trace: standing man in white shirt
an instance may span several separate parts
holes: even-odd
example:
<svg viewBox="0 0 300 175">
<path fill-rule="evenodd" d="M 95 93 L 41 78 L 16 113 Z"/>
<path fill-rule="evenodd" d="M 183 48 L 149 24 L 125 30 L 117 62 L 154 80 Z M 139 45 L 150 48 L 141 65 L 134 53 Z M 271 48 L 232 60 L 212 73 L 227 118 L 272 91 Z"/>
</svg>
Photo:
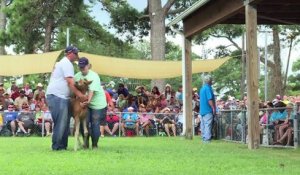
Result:
<svg viewBox="0 0 300 175">
<path fill-rule="evenodd" d="M 54 124 L 52 140 L 52 150 L 66 150 L 68 145 L 68 138 L 70 118 L 71 114 L 70 105 L 70 99 L 71 91 L 83 102 L 87 100 L 87 97 L 79 91 L 78 91 L 74 85 L 75 84 L 74 77 L 74 68 L 72 63 L 78 59 L 78 49 L 73 46 L 68 46 L 65 50 L 65 57 L 60 60 L 55 66 L 53 71 L 51 75 L 50 81 L 46 93 L 47 97 L 47 101 L 53 120 Z"/>
</svg>

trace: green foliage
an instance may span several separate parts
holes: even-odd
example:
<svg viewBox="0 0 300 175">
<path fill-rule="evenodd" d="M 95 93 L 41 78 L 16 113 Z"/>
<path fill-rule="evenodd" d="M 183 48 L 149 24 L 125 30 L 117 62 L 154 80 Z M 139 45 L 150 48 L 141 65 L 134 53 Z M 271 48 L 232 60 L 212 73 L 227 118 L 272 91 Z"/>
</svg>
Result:
<svg viewBox="0 0 300 175">
<path fill-rule="evenodd" d="M 86 10 L 86 8 L 83 4 L 83 0 L 14 0 L 11 5 L 10 5 L 4 10 L 9 20 L 6 32 L 1 36 L 2 44 L 10 45 L 14 44 L 16 53 L 24 52 L 27 53 L 33 53 L 39 50 L 43 50 L 44 44 L 45 31 L 46 25 L 49 19 L 53 19 L 52 33 L 59 26 L 63 24 L 68 24 L 76 22 L 77 16 L 82 10 Z"/>
<path fill-rule="evenodd" d="M 231 53 L 227 51 L 223 50 L 222 46 L 220 52 L 216 51 L 216 55 L 221 57 L 225 57 L 230 55 L 232 58 L 218 69 L 216 70 L 212 73 L 214 80 L 214 87 L 217 93 L 220 94 L 235 96 L 236 98 L 240 98 L 241 96 L 240 92 L 241 80 L 241 74 L 242 76 L 241 69 L 241 53 L 240 51 L 236 51 Z"/>
<path fill-rule="evenodd" d="M 196 43 L 203 43 L 209 39 L 210 37 L 221 38 L 225 38 L 229 40 L 236 48 L 236 49 L 241 50 L 241 49 L 238 44 L 234 42 L 234 38 L 235 39 L 242 36 L 245 31 L 245 29 L 244 25 L 234 25 L 232 24 L 228 25 L 220 24 L 206 30 L 200 34 L 195 37 L 195 39 L 194 39 Z"/>
<path fill-rule="evenodd" d="M 300 71 L 299 73 L 300 67 L 300 59 L 298 59 L 298 60 L 294 62 L 292 68 L 293 74 L 289 76 L 288 80 L 288 84 L 287 86 L 288 90 L 288 94 L 291 95 L 299 95 L 300 93 Z"/>
</svg>

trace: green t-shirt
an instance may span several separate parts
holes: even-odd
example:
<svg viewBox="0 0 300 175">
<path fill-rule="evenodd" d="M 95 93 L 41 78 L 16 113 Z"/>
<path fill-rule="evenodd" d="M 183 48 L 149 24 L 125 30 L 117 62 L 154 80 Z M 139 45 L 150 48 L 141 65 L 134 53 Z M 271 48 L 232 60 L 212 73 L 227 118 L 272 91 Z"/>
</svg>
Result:
<svg viewBox="0 0 300 175">
<path fill-rule="evenodd" d="M 99 77 L 98 74 L 91 70 L 89 70 L 88 74 L 84 76 L 81 72 L 76 73 L 75 78 L 75 80 L 76 82 L 82 79 L 85 79 L 92 82 L 89 86 L 89 91 L 93 91 L 94 92 L 93 96 L 89 105 L 90 108 L 95 109 L 102 109 L 106 107 L 107 105 L 105 93 L 102 87 L 101 86 L 101 82 Z"/>
</svg>

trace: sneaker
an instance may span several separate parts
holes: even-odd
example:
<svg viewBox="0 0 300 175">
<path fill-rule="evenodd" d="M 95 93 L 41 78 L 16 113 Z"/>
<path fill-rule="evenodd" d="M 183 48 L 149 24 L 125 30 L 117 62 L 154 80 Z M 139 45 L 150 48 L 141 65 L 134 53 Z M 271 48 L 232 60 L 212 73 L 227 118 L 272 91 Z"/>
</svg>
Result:
<svg viewBox="0 0 300 175">
<path fill-rule="evenodd" d="M 29 133 L 25 133 L 25 136 L 28 137 L 32 134 Z"/>
<path fill-rule="evenodd" d="M 104 138 L 104 135 L 101 135 L 101 138 Z"/>
</svg>

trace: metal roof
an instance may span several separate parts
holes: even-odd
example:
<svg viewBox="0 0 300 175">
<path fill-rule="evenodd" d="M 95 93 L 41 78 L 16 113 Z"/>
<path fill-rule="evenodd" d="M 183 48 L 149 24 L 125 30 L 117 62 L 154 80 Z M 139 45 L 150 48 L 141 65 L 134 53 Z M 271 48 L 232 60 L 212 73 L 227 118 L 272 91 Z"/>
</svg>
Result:
<svg viewBox="0 0 300 175">
<path fill-rule="evenodd" d="M 201 7 L 210 1 L 211 0 L 200 0 L 198 1 L 188 8 L 183 12 L 177 16 L 169 23 L 168 24 L 167 26 L 171 26 L 178 23 L 179 22 Z"/>
</svg>

